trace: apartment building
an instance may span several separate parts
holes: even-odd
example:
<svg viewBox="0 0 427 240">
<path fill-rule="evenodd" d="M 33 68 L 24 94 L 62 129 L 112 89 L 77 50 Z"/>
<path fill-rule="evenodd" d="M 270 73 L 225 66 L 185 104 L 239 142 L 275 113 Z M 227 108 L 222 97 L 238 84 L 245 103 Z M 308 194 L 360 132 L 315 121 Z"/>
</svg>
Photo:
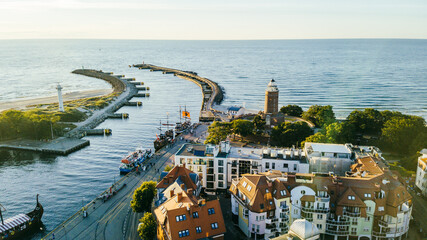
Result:
<svg viewBox="0 0 427 240">
<path fill-rule="evenodd" d="M 297 219 L 305 219 L 313 223 L 322 236 L 331 239 L 402 239 L 407 235 L 412 208 L 411 197 L 397 176 L 390 171 L 379 159 L 370 156 L 358 159 L 344 176 L 321 173 L 304 174 L 298 173 L 283 173 L 279 171 L 271 171 L 255 174 L 245 174 L 240 178 L 234 179 L 230 188 L 232 195 L 231 200 L 233 220 L 248 237 L 257 234 L 257 239 L 269 239 L 287 233 L 289 225 Z"/>
<path fill-rule="evenodd" d="M 157 188 L 162 190 L 161 198 L 162 200 L 156 209 L 154 209 L 154 213 L 157 223 L 157 239 L 161 240 L 188 239 L 214 239 L 223 240 L 226 229 L 219 200 L 206 201 L 198 197 L 194 192 L 198 185 L 193 183 L 193 179 L 187 182 L 183 179 L 181 183 L 178 181 L 174 181 L 170 184 L 166 182 L 172 175 L 177 179 L 181 179 L 196 174 L 183 167 L 175 167 L 158 183 Z"/>
<path fill-rule="evenodd" d="M 421 191 L 421 194 L 427 197 L 427 149 L 423 149 L 420 153 L 421 153 L 421 155 L 418 159 L 418 163 L 417 168 L 415 183 L 416 187 Z"/>
<path fill-rule="evenodd" d="M 302 150 L 290 148 L 277 149 L 265 148 L 266 149 L 243 147 L 231 147 L 229 142 L 222 142 L 218 145 L 192 144 L 184 144 L 175 155 L 175 166 L 184 166 L 190 170 L 195 172 L 201 176 L 202 186 L 208 191 L 213 191 L 216 189 L 227 189 L 233 178 L 241 177 L 243 174 L 267 171 L 271 169 L 274 170 L 308 173 L 309 169 L 309 165 Z"/>
</svg>

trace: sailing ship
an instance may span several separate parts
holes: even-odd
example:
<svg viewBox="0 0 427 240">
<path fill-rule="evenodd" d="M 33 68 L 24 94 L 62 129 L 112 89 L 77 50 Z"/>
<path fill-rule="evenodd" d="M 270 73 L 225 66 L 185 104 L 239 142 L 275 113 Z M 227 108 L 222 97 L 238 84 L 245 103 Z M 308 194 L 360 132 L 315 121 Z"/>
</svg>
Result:
<svg viewBox="0 0 427 240">
<path fill-rule="evenodd" d="M 37 193 L 36 200 L 36 206 L 33 211 L 26 214 L 19 214 L 13 217 L 7 219 L 3 222 L 3 217 L 1 213 L 1 204 L 0 207 L 0 216 L 1 220 L 0 225 L 0 239 L 5 240 L 9 240 L 22 239 L 26 236 L 39 230 L 42 225 L 41 219 L 44 211 L 42 205 L 39 203 L 38 198 L 39 195 Z"/>
</svg>

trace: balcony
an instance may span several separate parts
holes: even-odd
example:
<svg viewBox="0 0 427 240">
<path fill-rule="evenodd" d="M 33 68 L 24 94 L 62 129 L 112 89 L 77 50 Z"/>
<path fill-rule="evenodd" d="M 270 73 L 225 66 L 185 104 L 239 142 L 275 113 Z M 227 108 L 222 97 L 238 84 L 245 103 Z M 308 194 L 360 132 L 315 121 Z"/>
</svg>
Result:
<svg viewBox="0 0 427 240">
<path fill-rule="evenodd" d="M 326 229 L 325 233 L 330 235 L 341 236 L 348 236 L 349 234 L 349 230 L 347 229 L 340 229 L 336 230 L 335 228 L 335 230 L 327 228 Z"/>
<path fill-rule="evenodd" d="M 276 218 L 267 218 L 266 220 L 265 218 L 265 223 L 268 224 L 273 224 L 278 222 L 278 219 Z"/>
<path fill-rule="evenodd" d="M 275 234 L 277 231 L 277 229 L 275 228 L 270 229 L 266 228 L 265 230 L 265 234 L 269 234 L 267 235 L 271 234 Z"/>
<path fill-rule="evenodd" d="M 316 196 L 315 201 L 318 202 L 323 202 L 325 203 L 330 201 L 330 197 L 328 195 L 326 196 Z"/>
<path fill-rule="evenodd" d="M 303 213 L 329 213 L 329 209 L 327 208 L 319 208 L 315 209 L 314 207 L 302 207 L 301 210 Z"/>
<path fill-rule="evenodd" d="M 289 216 L 286 214 L 281 215 L 283 214 L 281 214 L 280 218 L 280 222 L 289 222 Z"/>
<path fill-rule="evenodd" d="M 336 226 L 346 226 L 350 225 L 350 222 L 347 220 L 342 219 L 338 220 L 331 219 L 327 219 L 326 221 L 327 225 Z"/>
<path fill-rule="evenodd" d="M 372 236 L 377 237 L 386 237 L 386 233 L 382 232 L 372 231 Z"/>
<path fill-rule="evenodd" d="M 347 210 L 344 209 L 343 214 L 344 216 L 353 217 L 360 217 L 361 213 L 359 212 L 355 212 Z"/>
<path fill-rule="evenodd" d="M 379 219 L 378 221 L 378 225 L 384 227 L 388 227 L 388 225 L 389 223 L 383 220 Z"/>
<path fill-rule="evenodd" d="M 289 206 L 287 205 L 281 205 L 280 208 L 282 211 L 283 212 L 284 211 L 285 212 L 289 212 Z"/>
</svg>

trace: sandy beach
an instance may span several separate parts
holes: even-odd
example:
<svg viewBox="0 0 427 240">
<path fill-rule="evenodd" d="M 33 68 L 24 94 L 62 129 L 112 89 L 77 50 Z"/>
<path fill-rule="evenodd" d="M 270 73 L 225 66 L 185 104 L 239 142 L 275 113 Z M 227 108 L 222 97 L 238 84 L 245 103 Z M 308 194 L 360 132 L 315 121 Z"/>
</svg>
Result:
<svg viewBox="0 0 427 240">
<path fill-rule="evenodd" d="M 49 104 L 58 102 L 58 96 L 48 96 L 50 97 L 35 98 L 31 99 L 19 100 L 4 102 L 0 102 L 0 112 L 9 109 L 26 109 L 30 105 L 45 104 Z M 113 92 L 113 89 L 98 89 L 100 90 L 77 91 L 63 94 L 63 98 L 64 102 L 67 101 L 85 98 L 101 96 L 109 94 Z"/>
</svg>

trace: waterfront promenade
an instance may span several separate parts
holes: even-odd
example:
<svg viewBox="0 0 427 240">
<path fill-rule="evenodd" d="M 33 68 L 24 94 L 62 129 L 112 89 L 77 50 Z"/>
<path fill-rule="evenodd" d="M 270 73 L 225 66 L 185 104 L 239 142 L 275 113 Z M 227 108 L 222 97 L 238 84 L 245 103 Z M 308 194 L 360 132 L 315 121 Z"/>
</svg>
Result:
<svg viewBox="0 0 427 240">
<path fill-rule="evenodd" d="M 117 182 L 113 188 L 118 192 L 105 202 L 100 198 L 95 199 L 86 205 L 88 216 L 84 219 L 82 209 L 80 210 L 64 222 L 60 224 L 51 232 L 43 238 L 44 240 L 51 239 L 138 239 L 137 227 L 139 223 L 139 219 L 144 215 L 141 213 L 135 213 L 131 210 L 130 203 L 134 190 L 138 187 L 145 181 L 158 181 L 160 173 L 167 164 L 173 164 L 173 155 L 182 145 L 187 140 L 192 140 L 197 139 L 204 134 L 207 127 L 203 125 L 195 129 L 194 134 L 186 134 L 182 136 L 184 140 L 178 140 L 175 144 L 161 150 L 146 164 L 155 163 L 155 165 L 140 173 L 139 175 L 133 172 L 125 176 Z M 109 191 L 109 188 L 105 192 L 100 194 L 100 196 Z"/>
</svg>

